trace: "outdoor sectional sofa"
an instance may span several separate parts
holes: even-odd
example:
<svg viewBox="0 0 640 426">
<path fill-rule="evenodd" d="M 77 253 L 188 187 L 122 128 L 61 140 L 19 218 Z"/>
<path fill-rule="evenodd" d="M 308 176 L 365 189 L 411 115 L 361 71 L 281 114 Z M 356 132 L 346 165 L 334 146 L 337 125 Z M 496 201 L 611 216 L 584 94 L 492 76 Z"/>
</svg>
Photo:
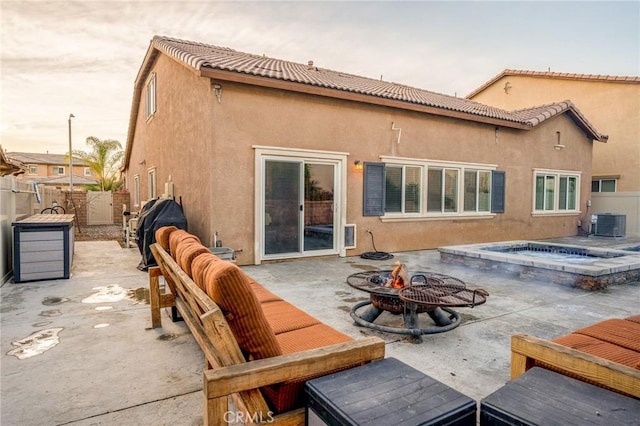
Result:
<svg viewBox="0 0 640 426">
<path fill-rule="evenodd" d="M 310 379 L 384 358 L 385 352 L 384 340 L 374 337 L 355 340 L 323 323 L 272 293 L 247 275 L 234 263 L 220 259 L 204 246 L 196 236 L 174 227 L 164 227 L 157 230 L 151 249 L 158 266 L 149 269 L 152 327 L 161 327 L 161 307 L 176 307 L 203 351 L 206 359 L 203 390 L 205 402 L 204 423 L 208 425 L 224 424 L 240 419 L 284 425 L 305 424 L 304 383 Z M 160 276 L 164 277 L 167 292 L 160 292 Z"/>
<path fill-rule="evenodd" d="M 623 319 L 619 318 L 608 319 L 574 331 L 569 334 L 549 341 L 522 334 L 512 336 L 511 345 L 511 379 L 515 379 L 534 366 L 546 368 L 625 395 L 640 398 L 640 314 Z"/>
</svg>

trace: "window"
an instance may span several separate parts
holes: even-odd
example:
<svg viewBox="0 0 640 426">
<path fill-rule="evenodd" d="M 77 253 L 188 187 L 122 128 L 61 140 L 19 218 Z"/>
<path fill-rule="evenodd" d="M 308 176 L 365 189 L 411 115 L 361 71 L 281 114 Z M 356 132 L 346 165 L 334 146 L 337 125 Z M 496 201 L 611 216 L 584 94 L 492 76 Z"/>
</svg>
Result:
<svg viewBox="0 0 640 426">
<path fill-rule="evenodd" d="M 385 211 L 392 213 L 420 213 L 421 209 L 421 168 L 409 166 L 387 166 L 386 171 L 385 190 L 386 194 L 385 201 Z"/>
<path fill-rule="evenodd" d="M 536 171 L 534 181 L 534 211 L 538 213 L 546 213 L 576 211 L 579 204 L 579 173 L 552 171 Z"/>
<path fill-rule="evenodd" d="M 145 91 L 145 105 L 146 119 L 148 119 L 154 115 L 156 111 L 156 73 L 152 73 L 147 83 Z"/>
<path fill-rule="evenodd" d="M 617 186 L 617 179 L 593 179 L 592 182 L 592 192 L 616 192 Z"/>
<path fill-rule="evenodd" d="M 392 219 L 407 217 L 435 217 L 442 215 L 476 216 L 491 213 L 504 213 L 505 182 L 504 173 L 493 170 L 495 166 L 490 165 L 423 160 L 403 159 L 401 164 L 397 158 L 389 157 L 385 163 L 365 163 L 364 172 L 364 215 L 387 216 Z"/>
<path fill-rule="evenodd" d="M 153 168 L 148 170 L 148 191 L 149 199 L 152 199 L 157 197 L 157 191 L 156 170 L 157 169 Z"/>
<path fill-rule="evenodd" d="M 464 204 L 463 208 L 465 212 L 489 212 L 491 205 L 491 171 L 465 170 L 464 175 Z"/>
<path fill-rule="evenodd" d="M 54 166 L 53 169 L 53 174 L 56 175 L 64 175 L 65 173 L 65 168 L 62 166 Z"/>
<path fill-rule="evenodd" d="M 29 165 L 28 172 L 29 174 L 33 175 L 37 174 L 38 170 L 38 169 L 37 165 Z"/>
<path fill-rule="evenodd" d="M 133 182 L 133 189 L 134 205 L 139 207 L 140 203 L 140 179 L 139 175 L 134 175 Z"/>
<path fill-rule="evenodd" d="M 92 171 L 90 167 L 85 167 L 84 170 L 84 176 L 92 176 Z"/>
</svg>

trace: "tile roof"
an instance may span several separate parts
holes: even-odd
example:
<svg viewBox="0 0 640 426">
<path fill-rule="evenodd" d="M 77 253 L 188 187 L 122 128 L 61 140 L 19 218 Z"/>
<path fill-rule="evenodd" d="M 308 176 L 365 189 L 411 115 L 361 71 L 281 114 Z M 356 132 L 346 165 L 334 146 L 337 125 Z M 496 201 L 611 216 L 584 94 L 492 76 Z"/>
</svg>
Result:
<svg viewBox="0 0 640 426">
<path fill-rule="evenodd" d="M 229 48 L 165 37 L 155 36 L 151 43 L 155 48 L 197 70 L 208 68 L 297 83 L 355 93 L 471 114 L 482 117 L 493 118 L 523 124 L 518 118 L 507 111 L 473 101 L 404 85 L 331 70 L 314 66 L 311 60 L 307 65 L 268 57 L 264 55 L 257 55 L 240 52 Z"/>
<path fill-rule="evenodd" d="M 393 102 L 393 107 L 410 109 L 414 106 L 425 107 L 436 114 L 440 111 L 442 115 L 452 115 L 458 118 L 474 121 L 486 122 L 523 129 L 530 128 L 560 113 L 570 112 L 575 121 L 586 131 L 592 139 L 604 141 L 608 138 L 597 132 L 570 102 L 546 105 L 526 110 L 512 112 L 466 99 L 447 95 L 399 84 L 316 67 L 311 60 L 307 65 L 253 54 L 240 52 L 233 49 L 196 42 L 160 36 L 154 36 L 136 78 L 123 168 L 127 168 L 137 119 L 138 109 L 145 81 L 160 51 L 205 76 L 207 70 L 226 72 L 274 81 L 286 82 L 370 97 L 370 103 L 376 103 L 374 99 Z"/>
<path fill-rule="evenodd" d="M 523 70 L 506 69 L 482 85 L 466 96 L 467 99 L 471 99 L 478 94 L 497 81 L 506 76 L 524 76 L 544 78 L 565 79 L 571 80 L 594 81 L 617 83 L 621 83 L 640 84 L 640 76 L 621 76 L 603 75 L 585 74 L 537 71 Z"/>
<path fill-rule="evenodd" d="M 26 168 L 24 164 L 18 160 L 8 158 L 5 152 L 0 144 L 0 176 L 17 175 L 22 174 L 26 172 Z"/>
<path fill-rule="evenodd" d="M 63 165 L 68 165 L 69 161 L 65 154 L 47 154 L 35 153 L 13 152 L 7 152 L 6 154 L 9 158 L 20 161 L 25 164 L 40 164 Z M 74 164 L 76 165 L 85 164 L 82 160 L 74 156 Z"/>
</svg>

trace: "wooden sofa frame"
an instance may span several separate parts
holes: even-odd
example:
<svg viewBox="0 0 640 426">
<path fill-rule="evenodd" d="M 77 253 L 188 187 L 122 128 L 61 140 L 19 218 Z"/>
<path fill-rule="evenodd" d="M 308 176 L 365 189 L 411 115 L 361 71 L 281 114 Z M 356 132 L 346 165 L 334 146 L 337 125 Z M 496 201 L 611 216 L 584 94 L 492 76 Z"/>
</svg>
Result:
<svg viewBox="0 0 640 426">
<path fill-rule="evenodd" d="M 305 409 L 301 408 L 276 415 L 272 413 L 258 388 L 288 381 L 326 374 L 348 366 L 358 365 L 384 358 L 385 354 L 385 342 L 377 337 L 369 337 L 301 352 L 247 362 L 221 310 L 205 292 L 200 289 L 159 244 L 153 243 L 150 248 L 159 266 L 149 268 L 151 317 L 153 329 L 161 326 L 161 308 L 175 306 L 204 353 L 206 362 L 203 378 L 204 425 L 225 425 L 242 417 L 247 424 L 265 422 L 278 425 L 301 425 L 305 423 Z M 164 278 L 168 292 L 161 293 L 159 276 Z"/>
<path fill-rule="evenodd" d="M 546 340 L 523 334 L 518 334 L 511 337 L 511 379 L 514 379 L 539 363 L 568 374 L 602 386 L 640 399 L 640 370 L 636 369 L 586 353 Z"/>
</svg>

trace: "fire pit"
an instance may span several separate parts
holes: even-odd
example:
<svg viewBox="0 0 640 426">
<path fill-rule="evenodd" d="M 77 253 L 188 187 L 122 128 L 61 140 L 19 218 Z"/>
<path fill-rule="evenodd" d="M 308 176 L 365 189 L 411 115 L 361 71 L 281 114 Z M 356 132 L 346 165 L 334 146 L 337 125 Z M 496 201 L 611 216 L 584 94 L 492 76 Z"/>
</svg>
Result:
<svg viewBox="0 0 640 426">
<path fill-rule="evenodd" d="M 460 315 L 450 307 L 472 307 L 485 303 L 488 293 L 482 289 L 474 290 L 467 289 L 465 283 L 455 277 L 429 272 L 417 272 L 409 274 L 403 264 L 397 264 L 395 270 L 368 271 L 352 274 L 347 279 L 347 283 L 352 287 L 370 294 L 370 300 L 358 303 L 351 309 L 351 316 L 358 325 L 364 326 L 375 330 L 419 337 L 425 334 L 433 334 L 451 330 L 460 325 Z M 404 327 L 393 327 L 373 323 L 385 311 L 394 314 L 403 314 Z M 435 325 L 424 328 L 419 327 L 419 313 L 427 313 Z M 369 306 L 360 312 L 365 306 Z"/>
</svg>

